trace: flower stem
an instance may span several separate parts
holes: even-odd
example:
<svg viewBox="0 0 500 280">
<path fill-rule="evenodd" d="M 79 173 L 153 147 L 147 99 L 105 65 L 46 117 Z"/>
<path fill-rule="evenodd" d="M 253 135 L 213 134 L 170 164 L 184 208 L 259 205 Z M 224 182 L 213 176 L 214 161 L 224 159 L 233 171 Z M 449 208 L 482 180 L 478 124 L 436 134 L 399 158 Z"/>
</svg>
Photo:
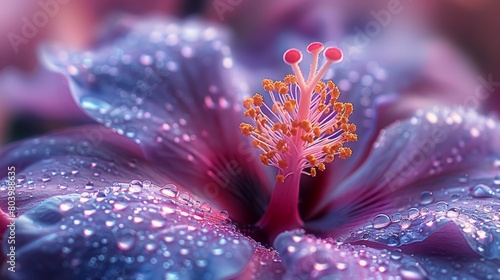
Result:
<svg viewBox="0 0 500 280">
<path fill-rule="evenodd" d="M 291 174 L 285 178 L 284 183 L 276 182 L 273 191 L 269 205 L 264 215 L 257 224 L 257 226 L 263 229 L 267 234 L 271 242 L 272 242 L 277 235 L 282 232 L 288 230 L 299 228 L 303 227 L 303 222 L 299 214 L 298 208 L 299 188 L 301 172 L 291 172 Z"/>
</svg>

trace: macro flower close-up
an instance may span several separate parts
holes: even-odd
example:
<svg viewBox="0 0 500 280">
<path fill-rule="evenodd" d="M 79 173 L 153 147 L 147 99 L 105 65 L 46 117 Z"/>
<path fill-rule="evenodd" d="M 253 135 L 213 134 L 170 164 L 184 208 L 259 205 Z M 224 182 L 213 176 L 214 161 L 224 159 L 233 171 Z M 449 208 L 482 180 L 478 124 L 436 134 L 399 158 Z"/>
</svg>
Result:
<svg viewBox="0 0 500 280">
<path fill-rule="evenodd" d="M 113 4 L 102 6 L 90 0 L 88 4 L 41 1 L 40 7 L 56 22 L 42 26 L 25 20 L 19 36 L 11 31 L 7 37 L 16 51 L 33 52 L 34 60 L 10 59 L 0 72 L 0 154 L 0 215 L 1 279 L 500 279 L 500 126 L 494 73 L 481 76 L 476 68 L 493 69 L 493 63 L 473 65 L 454 44 L 430 31 L 444 6 L 475 11 L 483 6 L 452 1 L 446 4 L 394 2 L 369 5 L 322 1 L 309 5 L 302 1 L 254 1 L 212 1 L 203 6 L 173 2 L 165 6 L 154 1 L 143 7 L 124 1 L 125 13 L 108 14 Z M 83 30 L 80 41 L 61 31 L 31 44 L 21 35 L 32 25 L 49 32 L 68 23 L 67 29 Z M 64 8 L 80 11 L 89 18 L 103 18 L 91 24 L 100 31 L 81 27 L 82 18 L 68 18 Z M 31 74 L 19 71 L 26 63 L 35 65 Z"/>
</svg>

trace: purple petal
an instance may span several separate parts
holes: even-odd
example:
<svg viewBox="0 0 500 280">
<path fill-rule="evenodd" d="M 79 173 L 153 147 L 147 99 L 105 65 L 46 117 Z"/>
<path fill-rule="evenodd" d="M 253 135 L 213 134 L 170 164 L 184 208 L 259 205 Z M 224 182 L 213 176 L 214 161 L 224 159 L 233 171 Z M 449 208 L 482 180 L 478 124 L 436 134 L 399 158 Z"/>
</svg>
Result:
<svg viewBox="0 0 500 280">
<path fill-rule="evenodd" d="M 234 75 L 233 62 L 220 30 L 202 23 L 192 22 L 182 24 L 157 20 L 142 22 L 126 21 L 123 25 L 127 27 L 126 35 L 94 51 L 79 53 L 58 52 L 52 56 L 46 55 L 49 64 L 61 71 L 69 78 L 75 99 L 87 113 L 98 121 L 139 143 L 146 153 L 147 158 L 163 169 L 172 178 L 182 180 L 197 195 L 207 198 L 233 213 L 239 221 L 255 221 L 264 210 L 267 183 L 260 166 L 255 164 L 253 148 L 240 134 L 238 127 L 243 117 L 240 105 L 246 93 L 244 82 Z M 241 211 L 243 205 L 246 211 Z"/>
<path fill-rule="evenodd" d="M 147 178 L 165 184 L 174 182 L 154 166 L 145 163 L 144 158 L 137 145 L 128 139 L 115 133 L 109 129 L 97 126 L 84 126 L 70 130 L 16 143 L 3 148 L 0 152 L 0 178 L 4 178 L 0 187 L 0 204 L 3 210 L 6 211 L 7 189 L 7 172 L 9 166 L 14 166 L 16 170 L 16 204 L 21 214 L 48 198 L 58 195 L 70 194 L 87 192 L 92 193 L 112 184 L 117 181 L 124 181 L 133 178 L 143 180 Z"/>
<path fill-rule="evenodd" d="M 346 49 L 346 61 L 333 67 L 333 80 L 341 86 L 341 99 L 354 104 L 354 112 L 349 119 L 358 126 L 358 142 L 347 144 L 353 149 L 353 156 L 347 160 L 334 162 L 331 168 L 326 181 L 318 184 L 326 186 L 321 193 L 317 194 L 314 203 L 310 205 L 311 211 L 310 217 L 314 218 L 327 211 L 324 207 L 329 201 L 324 199 L 360 166 L 366 158 L 369 151 L 380 129 L 397 120 L 411 117 L 418 109 L 431 107 L 437 104 L 455 104 L 469 99 L 477 86 L 477 81 L 473 79 L 473 74 L 457 53 L 449 46 L 426 37 L 420 34 L 411 32 L 406 36 L 389 34 L 374 42 L 367 48 L 362 45 L 355 45 L 351 38 L 347 38 L 342 42 L 352 47 Z M 314 187 L 316 189 L 317 180 Z"/>
<path fill-rule="evenodd" d="M 497 176 L 500 165 L 498 161 L 500 148 L 495 141 L 500 135 L 500 131 L 495 121 L 478 115 L 472 111 L 440 109 L 436 108 L 430 111 L 421 112 L 411 119 L 394 125 L 382 133 L 371 154 L 363 166 L 332 195 L 332 212 L 314 226 L 332 226 L 345 223 L 336 230 L 340 231 L 367 223 L 351 233 L 344 241 L 366 240 L 393 246 L 398 246 L 425 240 L 451 221 L 457 225 L 473 251 L 489 259 L 500 258 L 500 236 L 496 229 L 499 227 L 497 214 L 500 209 L 500 199 L 495 186 L 500 182 Z"/>
<path fill-rule="evenodd" d="M 52 197 L 19 217 L 16 222 L 16 274 L 5 270 L 2 272 L 14 279 L 85 278 L 116 279 L 120 277 L 129 279 L 220 279 L 235 276 L 241 272 L 252 258 L 256 244 L 235 230 L 235 226 L 227 222 L 227 214 L 213 209 L 207 204 L 193 199 L 186 193 L 179 193 L 176 197 L 174 189 L 163 189 L 149 182 L 147 186 L 139 187 L 135 184 L 114 184 L 94 194 L 85 193 Z M 4 240 L 4 248 L 8 248 L 7 244 Z"/>
<path fill-rule="evenodd" d="M 428 275 L 425 269 L 415 260 L 412 257 L 402 254 L 401 250 L 374 249 L 361 245 L 352 246 L 347 244 L 341 245 L 337 245 L 330 239 L 325 240 L 317 238 L 311 235 L 305 235 L 304 231 L 298 230 L 283 233 L 277 237 L 274 244 L 281 256 L 285 267 L 287 271 L 285 276 L 291 279 L 389 279 L 393 278 L 412 279 L 426 279 Z"/>
</svg>

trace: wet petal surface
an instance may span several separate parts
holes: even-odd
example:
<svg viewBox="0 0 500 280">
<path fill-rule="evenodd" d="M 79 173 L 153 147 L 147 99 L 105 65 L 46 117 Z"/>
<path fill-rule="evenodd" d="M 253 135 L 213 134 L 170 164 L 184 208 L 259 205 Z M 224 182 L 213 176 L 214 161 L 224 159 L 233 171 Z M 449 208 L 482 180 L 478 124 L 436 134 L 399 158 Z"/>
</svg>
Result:
<svg viewBox="0 0 500 280">
<path fill-rule="evenodd" d="M 405 255 L 399 250 L 375 249 L 360 245 L 353 246 L 346 244 L 340 246 L 336 244 L 330 239 L 325 240 L 317 238 L 311 235 L 306 235 L 302 230 L 296 230 L 283 233 L 275 240 L 275 246 L 282 257 L 284 266 L 287 270 L 285 279 L 399 279 L 425 279 L 429 276 L 424 268 L 416 260 L 409 256 Z"/>
<path fill-rule="evenodd" d="M 174 182 L 167 178 L 163 172 L 152 165 L 145 163 L 144 157 L 136 144 L 124 137 L 118 135 L 109 129 L 98 126 L 84 126 L 69 130 L 19 142 L 3 148 L 0 154 L 0 176 L 2 180 L 0 186 L 0 204 L 3 211 L 8 194 L 7 170 L 9 166 L 14 166 L 16 174 L 16 204 L 21 214 L 44 200 L 53 196 L 86 192 L 92 193 L 100 190 L 116 181 L 128 181 L 132 178 L 144 179 L 149 178 L 165 184 Z"/>
<path fill-rule="evenodd" d="M 254 253 L 255 244 L 235 231 L 235 227 L 227 221 L 228 212 L 212 209 L 210 205 L 191 198 L 188 193 L 179 191 L 172 185 L 161 188 L 148 181 L 133 181 L 129 184 L 115 184 L 93 194 L 79 194 L 58 196 L 48 199 L 18 218 L 16 223 L 17 269 L 13 279 L 57 278 L 144 279 L 167 279 L 174 278 L 191 279 L 195 278 L 218 279 L 235 276 L 244 269 Z"/>
<path fill-rule="evenodd" d="M 139 143 L 144 150 L 148 159 L 165 168 L 172 178 L 181 180 L 191 187 L 194 194 L 210 199 L 227 210 L 240 209 L 241 204 L 254 211 L 231 211 L 240 221 L 255 221 L 265 206 L 266 180 L 260 166 L 255 164 L 254 154 L 250 144 L 239 135 L 238 128 L 242 115 L 240 104 L 246 93 L 246 85 L 236 75 L 229 49 L 220 30 L 206 24 L 194 22 L 180 23 L 157 20 L 125 22 L 125 35 L 95 50 L 81 53 L 55 52 L 46 55 L 46 60 L 51 67 L 62 72 L 69 78 L 75 99 L 86 112 L 96 120 Z"/>
<path fill-rule="evenodd" d="M 341 197 L 351 200 L 343 205 L 337 198 L 331 213 L 321 223 L 332 225 L 346 220 L 345 228 L 355 228 L 345 240 L 349 242 L 358 241 L 371 241 L 390 246 L 398 246 L 426 240 L 450 222 L 454 223 L 466 241 L 461 248 L 462 252 L 473 251 L 487 259 L 500 259 L 500 236 L 498 232 L 499 222 L 500 200 L 498 192 L 499 153 L 500 149 L 494 139 L 498 138 L 499 130 L 494 120 L 480 116 L 473 111 L 437 109 L 419 113 L 410 120 L 394 125 L 382 133 L 365 165 L 340 188 L 346 193 Z"/>
</svg>

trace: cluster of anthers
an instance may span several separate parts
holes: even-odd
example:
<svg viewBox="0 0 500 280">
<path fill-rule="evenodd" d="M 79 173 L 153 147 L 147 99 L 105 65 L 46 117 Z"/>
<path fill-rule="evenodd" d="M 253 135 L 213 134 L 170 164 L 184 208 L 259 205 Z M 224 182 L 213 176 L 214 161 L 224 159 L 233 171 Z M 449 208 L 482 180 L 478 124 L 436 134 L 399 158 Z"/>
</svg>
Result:
<svg viewBox="0 0 500 280">
<path fill-rule="evenodd" d="M 265 165 L 277 167 L 279 171 L 276 178 L 278 182 L 284 182 L 286 177 L 295 172 L 299 172 L 315 177 L 318 171 L 324 171 L 327 163 L 331 163 L 337 155 L 342 160 L 352 155 L 352 149 L 342 146 L 347 142 L 357 141 L 356 126 L 348 121 L 353 111 L 353 104 L 339 102 L 340 91 L 336 85 L 331 81 L 324 82 L 320 80 L 325 74 L 331 64 L 342 60 L 342 52 L 335 48 L 324 48 L 323 44 L 315 42 L 307 46 L 307 50 L 313 57 L 310 73 L 305 81 L 298 64 L 303 59 L 300 51 L 296 49 L 288 49 L 284 55 L 284 61 L 290 65 L 295 75 L 288 75 L 281 81 L 273 81 L 265 78 L 262 83 L 264 90 L 269 92 L 272 105 L 266 104 L 262 95 L 258 94 L 244 100 L 243 105 L 246 110 L 243 115 L 253 119 L 254 125 L 246 123 L 241 123 L 240 127 L 242 134 L 253 137 L 253 146 L 262 150 L 260 161 Z M 319 54 L 324 50 L 325 63 L 318 69 Z"/>
</svg>

